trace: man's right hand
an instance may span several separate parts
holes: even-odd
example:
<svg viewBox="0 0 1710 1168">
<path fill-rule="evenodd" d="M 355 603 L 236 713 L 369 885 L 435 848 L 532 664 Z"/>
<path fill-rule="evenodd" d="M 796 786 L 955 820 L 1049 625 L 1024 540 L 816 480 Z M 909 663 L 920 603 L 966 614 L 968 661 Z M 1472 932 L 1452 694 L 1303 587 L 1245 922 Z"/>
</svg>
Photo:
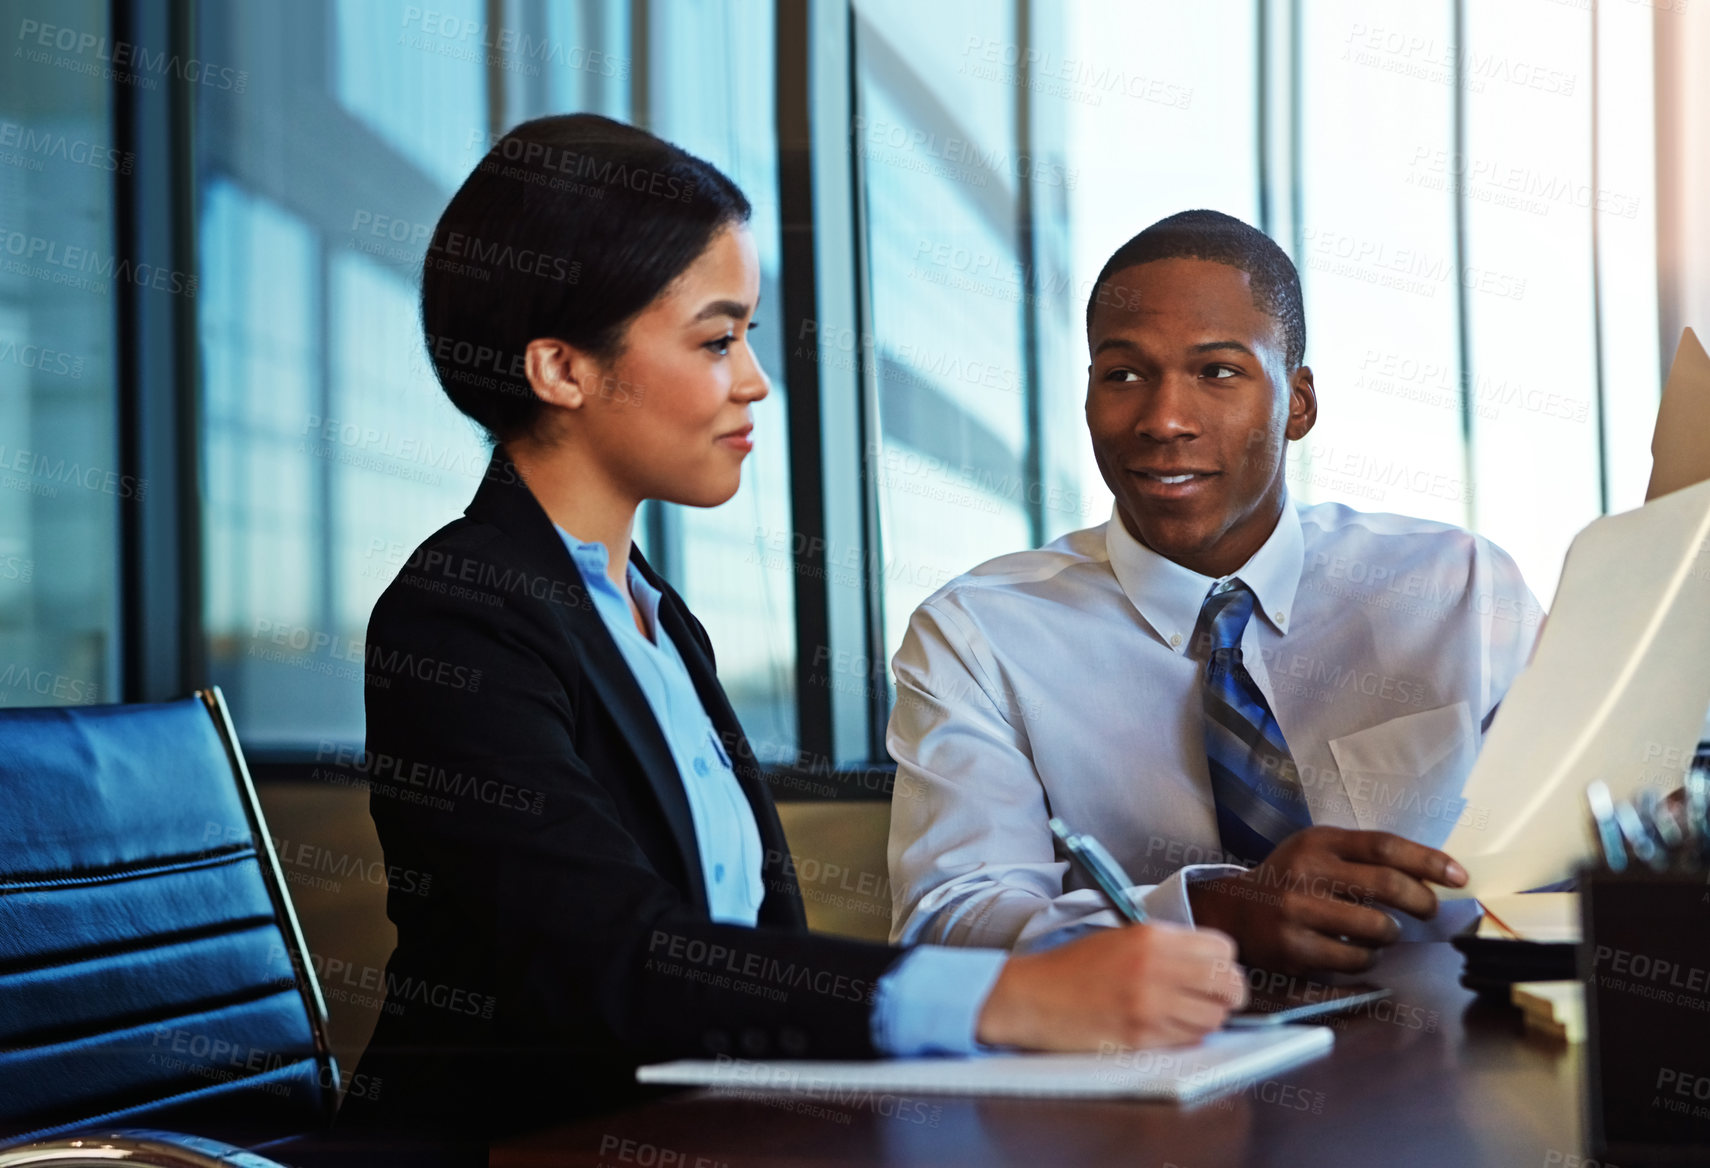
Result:
<svg viewBox="0 0 1710 1168">
<path fill-rule="evenodd" d="M 1355 972 L 1369 968 L 1380 949 L 1396 941 L 1400 925 L 1383 909 L 1392 908 L 1426 921 L 1435 915 L 1438 901 L 1426 882 L 1455 887 L 1466 884 L 1466 872 L 1447 854 L 1391 833 L 1315 826 L 1295 832 L 1276 847 L 1263 863 L 1240 875 L 1189 885 L 1188 896 L 1196 924 L 1223 930 L 1238 940 L 1241 958 L 1251 965 L 1280 973 Z"/>
<path fill-rule="evenodd" d="M 1040 1050 L 1087 1051 L 1108 1043 L 1134 1048 L 1192 1043 L 1221 1026 L 1230 1011 L 1245 1005 L 1248 987 L 1231 938 L 1218 932 L 1161 923 L 1105 929 L 1041 953 L 1012 956 L 1006 962 L 980 1013 L 975 1036 L 980 1043 Z"/>
</svg>

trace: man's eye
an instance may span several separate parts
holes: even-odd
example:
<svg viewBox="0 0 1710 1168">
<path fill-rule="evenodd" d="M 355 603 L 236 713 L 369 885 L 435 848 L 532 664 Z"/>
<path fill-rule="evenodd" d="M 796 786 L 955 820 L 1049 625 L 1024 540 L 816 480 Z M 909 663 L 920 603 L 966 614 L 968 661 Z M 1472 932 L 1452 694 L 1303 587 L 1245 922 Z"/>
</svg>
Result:
<svg viewBox="0 0 1710 1168">
<path fill-rule="evenodd" d="M 735 340 L 734 334 L 728 333 L 702 346 L 721 356 L 728 355 L 729 347 Z"/>
<path fill-rule="evenodd" d="M 1141 379 L 1139 374 L 1130 369 L 1120 368 L 1109 372 L 1106 376 L 1106 381 L 1137 381 Z"/>
<path fill-rule="evenodd" d="M 1222 364 L 1209 366 L 1206 371 L 1213 379 L 1224 379 L 1239 376 L 1240 371 L 1234 367 Z"/>
</svg>

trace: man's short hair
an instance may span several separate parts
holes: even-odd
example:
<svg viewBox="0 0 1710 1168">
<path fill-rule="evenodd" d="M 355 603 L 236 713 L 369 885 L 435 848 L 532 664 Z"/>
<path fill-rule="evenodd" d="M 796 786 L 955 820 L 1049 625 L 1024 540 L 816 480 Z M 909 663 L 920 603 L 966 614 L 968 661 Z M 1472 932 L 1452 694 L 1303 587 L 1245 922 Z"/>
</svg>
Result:
<svg viewBox="0 0 1710 1168">
<path fill-rule="evenodd" d="M 1255 305 L 1276 320 L 1281 328 L 1287 370 L 1295 370 L 1304 360 L 1306 332 L 1301 288 L 1297 269 L 1286 253 L 1269 236 L 1238 219 L 1217 211 L 1200 209 L 1180 212 L 1159 221 L 1139 232 L 1112 254 L 1097 278 L 1087 304 L 1087 324 L 1090 331 L 1095 306 L 1104 283 L 1117 272 L 1151 261 L 1176 258 L 1198 259 L 1229 265 L 1249 274 Z"/>
</svg>

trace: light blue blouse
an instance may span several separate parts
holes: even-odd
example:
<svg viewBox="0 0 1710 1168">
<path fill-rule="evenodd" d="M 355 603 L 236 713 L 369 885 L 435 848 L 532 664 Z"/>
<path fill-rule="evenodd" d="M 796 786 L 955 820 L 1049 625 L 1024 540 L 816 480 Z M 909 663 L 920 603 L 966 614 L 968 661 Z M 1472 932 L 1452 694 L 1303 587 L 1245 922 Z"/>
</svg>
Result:
<svg viewBox="0 0 1710 1168">
<path fill-rule="evenodd" d="M 651 636 L 644 636 L 634 623 L 627 600 L 607 576 L 608 553 L 602 542 L 583 542 L 559 527 L 560 535 L 582 575 L 598 611 L 643 692 L 672 753 L 687 796 L 701 860 L 710 916 L 717 921 L 754 927 L 764 895 L 762 846 L 754 815 L 675 643 L 658 622 L 659 595 L 631 561 L 625 578 Z M 879 979 L 871 1027 L 876 1047 L 891 1056 L 974 1052 L 977 1017 L 1006 957 L 1004 951 L 923 946 L 910 951 Z"/>
</svg>

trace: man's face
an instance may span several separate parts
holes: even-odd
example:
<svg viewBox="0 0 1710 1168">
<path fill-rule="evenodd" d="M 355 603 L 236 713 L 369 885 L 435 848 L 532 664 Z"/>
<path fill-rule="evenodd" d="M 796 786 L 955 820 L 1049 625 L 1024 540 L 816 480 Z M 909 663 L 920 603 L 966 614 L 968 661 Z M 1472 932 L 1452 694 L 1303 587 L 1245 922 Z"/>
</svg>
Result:
<svg viewBox="0 0 1710 1168">
<path fill-rule="evenodd" d="M 1286 442 L 1305 437 L 1316 420 L 1316 402 L 1311 372 L 1304 366 L 1289 375 L 1280 323 L 1255 305 L 1247 272 L 1218 262 L 1176 258 L 1149 262 L 1118 271 L 1102 286 L 1089 329 L 1091 361 L 1085 411 L 1096 460 L 1130 534 L 1158 553 L 1205 576 L 1225 576 L 1239 569 L 1272 533 L 1283 503 Z"/>
</svg>

